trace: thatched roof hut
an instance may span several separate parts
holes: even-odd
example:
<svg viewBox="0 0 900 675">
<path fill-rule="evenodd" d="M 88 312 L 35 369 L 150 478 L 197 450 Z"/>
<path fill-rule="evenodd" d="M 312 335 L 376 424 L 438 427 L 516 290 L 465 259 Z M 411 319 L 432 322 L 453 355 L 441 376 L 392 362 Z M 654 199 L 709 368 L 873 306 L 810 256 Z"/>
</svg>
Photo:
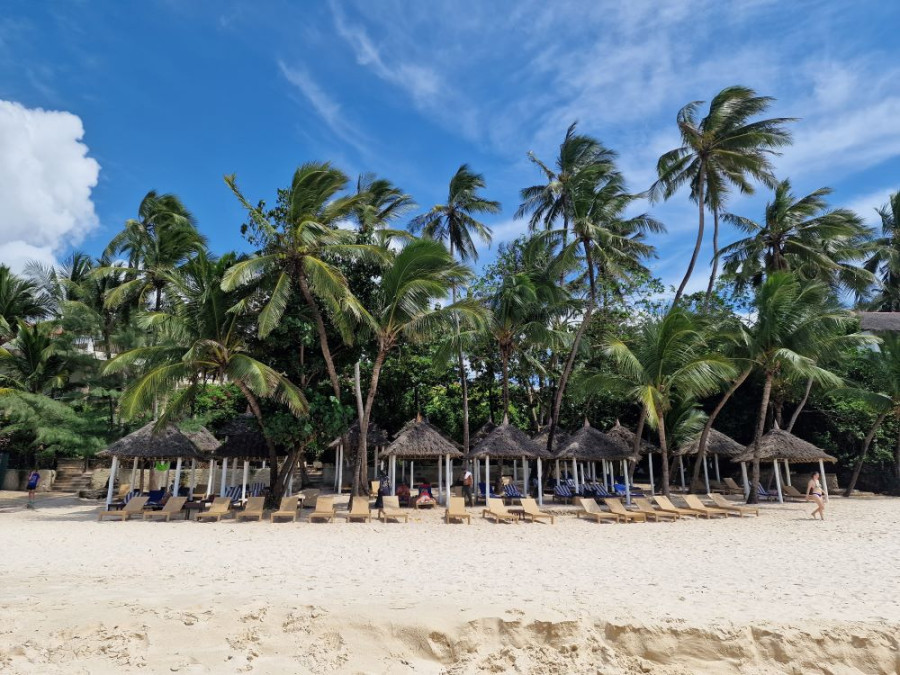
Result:
<svg viewBox="0 0 900 675">
<path fill-rule="evenodd" d="M 706 451 L 708 455 L 715 455 L 728 458 L 736 457 L 746 451 L 746 447 L 742 445 L 730 437 L 722 433 L 715 429 L 711 429 L 707 439 Z M 699 452 L 700 434 L 694 440 L 681 448 L 676 454 L 685 455 L 695 455 Z"/>
<path fill-rule="evenodd" d="M 221 429 L 220 434 L 226 439 L 214 454 L 218 457 L 248 459 L 265 459 L 269 457 L 268 445 L 256 419 L 252 414 L 244 414 L 232 420 Z M 287 454 L 283 451 L 278 454 Z"/>
<path fill-rule="evenodd" d="M 417 419 L 405 425 L 381 455 L 381 457 L 388 457 L 395 456 L 399 458 L 418 459 L 438 459 L 446 454 L 453 458 L 459 458 L 464 455 L 455 443 L 427 421 Z"/>
<path fill-rule="evenodd" d="M 371 421 L 368 426 L 367 437 L 367 447 L 372 448 L 378 446 L 382 446 L 388 443 L 389 439 L 387 432 Z M 348 431 L 350 447 L 354 448 L 358 447 L 359 442 L 360 428 L 359 420 L 357 419 L 349 426 Z M 341 443 L 342 437 L 338 436 L 327 446 L 330 448 L 335 448 Z"/>
<path fill-rule="evenodd" d="M 883 332 L 895 332 L 900 331 L 900 312 L 855 312 L 859 318 L 861 329 L 866 331 Z"/>
<path fill-rule="evenodd" d="M 504 423 L 491 432 L 474 446 L 469 456 L 473 457 L 510 458 L 519 459 L 523 457 L 530 458 L 547 458 L 552 457 L 542 446 L 530 438 L 523 431 L 508 423 Z"/>
<path fill-rule="evenodd" d="M 553 446 L 550 453 L 554 454 L 558 452 L 560 448 L 568 442 L 570 435 L 558 429 L 554 436 Z M 549 433 L 549 429 L 546 428 L 531 438 L 540 445 L 540 447 L 546 450 Z"/>
<path fill-rule="evenodd" d="M 633 448 L 636 435 L 633 431 L 621 425 L 617 419 L 613 428 L 606 432 L 607 435 L 627 444 L 629 447 Z M 645 455 L 647 454 L 660 452 L 660 447 L 650 443 L 641 438 L 640 447 L 640 454 Z"/>
<path fill-rule="evenodd" d="M 492 421 L 487 421 L 483 426 L 478 429 L 475 433 L 470 436 L 470 446 L 474 447 L 478 443 L 485 438 L 492 432 L 497 429 L 497 425 Z"/>
<path fill-rule="evenodd" d="M 215 454 L 222 444 L 206 427 L 201 427 L 194 431 L 183 431 L 184 435 L 188 437 L 201 454 Z"/>
<path fill-rule="evenodd" d="M 748 445 L 746 451 L 734 457 L 731 461 L 738 462 L 748 462 L 758 458 L 762 460 L 785 460 L 795 463 L 802 463 L 823 461 L 836 462 L 836 458 L 810 443 L 786 431 L 779 429 L 773 429 L 764 435 L 760 440 L 758 451 L 754 451 L 753 445 Z"/>
<path fill-rule="evenodd" d="M 637 461 L 640 457 L 634 453 L 633 447 L 620 437 L 606 434 L 586 424 L 571 436 L 567 443 L 563 445 L 557 453 L 555 458 L 564 459 L 573 459 L 587 461 L 597 461 L 604 460 L 617 461 L 626 460 Z"/>
<path fill-rule="evenodd" d="M 151 422 L 143 427 L 116 441 L 98 454 L 98 456 L 105 457 L 152 459 L 168 459 L 181 457 L 191 459 L 202 459 L 195 444 L 188 435 L 182 432 L 174 425 L 170 425 L 154 433 L 155 422 Z"/>
</svg>

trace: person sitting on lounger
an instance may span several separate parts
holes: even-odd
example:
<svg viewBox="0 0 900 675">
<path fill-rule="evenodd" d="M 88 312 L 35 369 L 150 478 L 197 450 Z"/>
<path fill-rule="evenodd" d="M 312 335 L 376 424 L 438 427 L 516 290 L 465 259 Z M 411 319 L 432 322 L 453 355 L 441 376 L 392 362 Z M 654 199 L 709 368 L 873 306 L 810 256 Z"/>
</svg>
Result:
<svg viewBox="0 0 900 675">
<path fill-rule="evenodd" d="M 430 483 L 426 482 L 421 483 L 419 490 L 419 494 L 416 500 L 416 506 L 429 505 L 434 505 L 435 501 L 432 495 Z"/>
<path fill-rule="evenodd" d="M 401 483 L 397 485 L 396 491 L 396 495 L 399 499 L 399 503 L 405 505 L 409 506 L 410 492 L 409 487 L 405 483 Z"/>
<path fill-rule="evenodd" d="M 823 521 L 825 508 L 824 495 L 824 491 L 820 482 L 820 476 L 819 472 L 814 472 L 808 482 L 806 494 L 807 501 L 811 500 L 816 502 L 817 508 L 812 512 L 812 516 L 815 520 L 817 512 Z"/>
</svg>

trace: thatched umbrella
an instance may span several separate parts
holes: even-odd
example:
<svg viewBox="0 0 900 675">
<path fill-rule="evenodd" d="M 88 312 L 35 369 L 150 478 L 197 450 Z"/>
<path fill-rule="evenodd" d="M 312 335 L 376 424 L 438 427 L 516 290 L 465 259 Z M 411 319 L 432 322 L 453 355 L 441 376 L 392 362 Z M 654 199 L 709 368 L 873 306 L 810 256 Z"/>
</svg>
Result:
<svg viewBox="0 0 900 675">
<path fill-rule="evenodd" d="M 622 435 L 612 435 L 606 434 L 595 428 L 585 421 L 584 426 L 572 435 L 567 443 L 559 451 L 555 457 L 562 459 L 571 459 L 575 475 L 575 486 L 577 491 L 579 485 L 587 482 L 586 467 L 582 463 L 581 478 L 579 482 L 577 459 L 591 463 L 592 480 L 596 480 L 596 467 L 595 462 L 600 461 L 603 468 L 604 483 L 606 480 L 608 463 L 620 461 L 627 467 L 626 462 L 637 462 L 641 457 L 635 454 L 633 447 L 623 440 Z M 625 476 L 626 497 L 630 502 L 630 482 L 628 478 L 628 472 L 626 467 Z"/>
<path fill-rule="evenodd" d="M 745 452 L 746 448 L 735 440 L 715 429 L 711 429 L 707 438 L 706 455 L 713 455 L 716 478 L 716 482 L 721 482 L 721 477 L 718 457 L 733 458 Z M 694 455 L 699 452 L 700 434 L 694 440 L 679 449 L 677 455 Z M 707 466 L 704 458 L 703 466 L 706 491 L 710 493 L 710 487 Z"/>
<path fill-rule="evenodd" d="M 344 456 L 347 450 L 343 443 L 344 435 L 334 439 L 328 446 L 335 449 L 335 464 L 334 487 L 336 492 L 340 493 L 342 489 Z M 388 434 L 376 424 L 370 421 L 367 428 L 366 441 L 367 449 L 371 448 L 374 452 L 374 463 L 377 468 L 378 462 L 378 448 L 385 445 L 389 439 Z M 358 450 L 360 433 L 359 419 L 357 417 L 348 428 L 345 434 L 348 438 L 349 448 Z M 367 457 L 363 463 L 367 470 L 368 465 Z"/>
<path fill-rule="evenodd" d="M 97 454 L 101 457 L 112 457 L 112 462 L 107 497 L 107 509 L 112 500 L 113 486 L 120 459 L 133 459 L 132 484 L 136 473 L 138 461 L 169 459 L 177 459 L 176 475 L 176 490 L 177 490 L 182 462 L 185 457 L 195 461 L 201 458 L 198 447 L 188 434 L 181 431 L 174 425 L 169 425 L 158 431 L 154 431 L 155 421 L 146 425 L 109 445 L 106 449 Z M 202 428 L 205 433 L 195 432 L 200 443 L 206 443 L 206 435 L 210 433 Z"/>
<path fill-rule="evenodd" d="M 570 435 L 560 430 L 554 434 L 553 446 L 550 450 L 552 455 L 555 459 L 555 481 L 558 487 L 560 483 L 560 461 L 557 455 L 558 451 L 569 441 Z M 549 428 L 544 429 L 531 438 L 543 448 L 546 449 L 549 436 Z"/>
<path fill-rule="evenodd" d="M 261 460 L 263 469 L 270 455 L 267 441 L 255 416 L 248 412 L 229 421 L 219 432 L 225 439 L 210 460 L 210 476 L 214 475 L 217 458 L 221 458 L 223 463 L 220 493 L 226 490 L 227 463 L 232 462 L 233 469 L 237 468 L 238 460 L 243 460 L 243 472 L 241 486 L 241 500 L 245 499 L 247 495 L 250 461 Z M 290 496 L 292 491 L 290 486 L 285 496 Z M 282 451 L 277 454 L 283 455 L 287 453 Z M 208 486 L 207 495 L 212 489 Z M 263 486 L 257 485 L 258 490 Z"/>
<path fill-rule="evenodd" d="M 433 459 L 438 462 L 439 474 L 438 494 L 443 493 L 446 485 L 446 504 L 449 504 L 449 487 L 452 480 L 452 459 L 464 457 L 458 445 L 435 427 L 420 417 L 405 425 L 383 452 L 381 457 L 388 457 L 390 462 L 391 495 L 396 493 L 396 461 L 398 457 L 410 460 L 410 484 L 413 484 L 415 459 Z M 446 481 L 442 475 L 446 468 Z"/>
<path fill-rule="evenodd" d="M 497 426 L 494 422 L 489 420 L 473 434 L 470 439 L 470 447 L 472 447 L 483 439 L 497 428 Z"/>
<path fill-rule="evenodd" d="M 811 463 L 818 462 L 824 486 L 827 482 L 825 478 L 824 461 L 837 462 L 836 458 L 810 443 L 786 431 L 776 428 L 762 436 L 757 447 L 748 444 L 746 451 L 734 457 L 732 461 L 741 463 L 745 492 L 748 496 L 750 488 L 745 464 L 756 459 L 762 460 L 771 460 L 773 464 L 778 492 L 779 502 L 783 502 L 780 471 L 778 465 L 778 460 L 789 462 Z M 827 486 L 824 493 L 827 499 Z"/>
<path fill-rule="evenodd" d="M 641 438 L 638 446 L 640 455 L 646 455 L 648 459 L 649 479 L 650 477 L 651 494 L 655 490 L 654 486 L 653 463 L 652 454 L 662 452 L 659 447 Z M 623 426 L 617 419 L 615 424 L 606 434 L 626 444 L 630 448 L 634 448 L 636 433 Z M 683 465 L 682 467 L 682 483 L 684 483 Z M 639 457 L 634 461 L 639 462 Z"/>
<path fill-rule="evenodd" d="M 553 457 L 542 445 L 533 440 L 523 431 L 505 421 L 477 443 L 469 455 L 476 460 L 483 458 L 485 463 L 485 493 L 489 495 L 490 485 L 490 458 L 512 459 L 514 468 L 514 482 L 517 478 L 518 468 L 515 461 L 521 458 L 523 470 L 523 493 L 528 494 L 528 460 L 532 459 L 537 460 L 537 474 L 538 484 L 542 485 L 542 459 Z M 538 493 L 539 503 L 542 503 L 542 489 Z"/>
</svg>

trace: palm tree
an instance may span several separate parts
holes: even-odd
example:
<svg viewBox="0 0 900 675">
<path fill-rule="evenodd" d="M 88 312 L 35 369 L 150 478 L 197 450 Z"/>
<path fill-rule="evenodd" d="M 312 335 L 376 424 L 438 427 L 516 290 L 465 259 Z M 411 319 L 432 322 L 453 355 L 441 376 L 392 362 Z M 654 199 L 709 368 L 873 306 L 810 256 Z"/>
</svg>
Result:
<svg viewBox="0 0 900 675">
<path fill-rule="evenodd" d="M 890 195 L 888 203 L 877 210 L 881 220 L 881 237 L 874 242 L 874 252 L 866 261 L 864 267 L 870 273 L 877 274 L 880 285 L 876 294 L 869 304 L 871 309 L 878 311 L 900 311 L 900 191 Z"/>
<path fill-rule="evenodd" d="M 416 206 L 415 202 L 411 195 L 406 193 L 386 179 L 378 178 L 373 173 L 365 173 L 358 176 L 356 194 L 358 198 L 353 208 L 353 215 L 360 228 L 360 233 L 366 236 L 377 233 L 387 227 L 391 223 L 399 219 Z"/>
<path fill-rule="evenodd" d="M 472 172 L 467 164 L 462 164 L 451 179 L 446 203 L 432 207 L 428 212 L 417 217 L 409 225 L 413 232 L 421 232 L 425 237 L 446 243 L 452 257 L 457 254 L 461 261 L 477 260 L 478 252 L 473 239 L 473 235 L 487 245 L 491 243 L 491 230 L 473 216 L 484 213 L 490 214 L 499 213 L 501 206 L 499 202 L 485 199 L 479 192 L 487 187 L 483 175 Z M 459 375 L 462 393 L 463 415 L 463 447 L 466 454 L 469 449 L 469 416 L 468 381 L 462 349 L 460 344 L 457 353 Z M 455 285 L 451 288 L 452 302 L 456 304 L 457 290 Z"/>
<path fill-rule="evenodd" d="M 357 243 L 357 232 L 340 228 L 340 223 L 351 217 L 363 202 L 361 194 L 338 196 L 346 187 L 349 178 L 328 163 L 307 163 L 297 169 L 286 197 L 287 204 L 281 226 L 272 224 L 260 208 L 252 206 L 238 189 L 234 175 L 225 177 L 225 182 L 248 212 L 257 231 L 261 247 L 259 255 L 237 263 L 226 272 L 223 279 L 223 287 L 227 292 L 254 283 L 252 298 L 257 296 L 256 287 L 267 281 L 271 292 L 258 316 L 259 337 L 266 337 L 278 324 L 294 292 L 299 290 L 314 319 L 320 346 L 335 397 L 340 398 L 340 382 L 331 352 L 320 302 L 329 310 L 333 322 L 348 343 L 352 338 L 346 316 L 358 315 L 357 303 L 350 292 L 346 277 L 331 260 L 337 256 L 383 260 L 386 254 L 381 247 Z M 242 301 L 242 306 L 250 302 L 248 298 Z"/>
<path fill-rule="evenodd" d="M 873 281 L 872 274 L 852 263 L 864 258 L 872 232 L 854 212 L 844 209 L 828 210 L 825 197 L 831 193 L 830 188 L 821 188 L 799 199 L 792 194 L 790 180 L 783 180 L 776 185 L 773 200 L 766 205 L 764 223 L 757 223 L 749 219 L 732 214 L 725 214 L 723 219 L 750 235 L 723 248 L 720 253 L 725 262 L 725 271 L 735 275 L 740 284 L 752 283 L 756 286 L 769 274 L 775 271 L 795 271 L 804 279 L 819 279 L 839 289 L 849 289 L 861 294 Z"/>
<path fill-rule="evenodd" d="M 777 377 L 798 376 L 822 384 L 837 386 L 842 382 L 840 378 L 818 365 L 817 360 L 828 357 L 843 344 L 859 344 L 872 340 L 858 334 L 846 334 L 846 329 L 852 324 L 852 314 L 833 303 L 829 286 L 819 281 L 801 281 L 794 273 L 778 271 L 772 273 L 760 287 L 754 302 L 756 318 L 749 332 L 750 341 L 748 352 L 756 371 L 763 377 L 763 390 L 757 417 L 753 446 L 756 448 L 765 430 L 767 415 L 773 384 Z M 755 459 L 752 466 L 752 487 L 759 482 L 759 460 Z M 754 486 L 749 495 L 750 502 L 755 502 L 758 496 Z M 845 333 L 843 339 L 835 339 L 835 334 Z"/>
<path fill-rule="evenodd" d="M 863 390 L 854 392 L 868 405 L 872 413 L 876 416 L 864 439 L 862 447 L 850 480 L 845 491 L 845 496 L 850 497 L 855 487 L 868 452 L 876 434 L 888 417 L 900 420 L 900 336 L 894 333 L 886 333 L 881 336 L 882 341 L 879 350 L 866 353 L 866 359 L 869 363 L 873 380 L 877 383 L 878 391 Z M 898 434 L 895 445 L 894 473 L 896 478 L 900 481 L 900 434 Z"/>
<path fill-rule="evenodd" d="M 711 100 L 707 115 L 699 120 L 697 116 L 702 101 L 693 101 L 682 108 L 677 115 L 677 123 L 683 144 L 661 156 L 657 165 L 658 179 L 650 189 L 651 200 L 668 199 L 684 184 L 690 184 L 690 199 L 697 204 L 699 213 L 697 239 L 686 273 L 675 295 L 673 306 L 678 303 L 693 272 L 702 244 L 704 232 L 705 211 L 708 207 L 714 216 L 714 237 L 713 266 L 706 298 L 708 304 L 717 271 L 719 213 L 729 189 L 736 188 L 743 193 L 753 193 L 752 179 L 771 186 L 775 183 L 770 161 L 777 148 L 790 144 L 791 136 L 783 126 L 793 118 L 777 118 L 754 121 L 749 120 L 766 111 L 774 99 L 757 95 L 751 88 L 732 86 L 724 89 Z"/>
<path fill-rule="evenodd" d="M 42 294 L 38 285 L 32 281 L 23 279 L 14 274 L 6 265 L 0 264 L 0 339 L 5 340 L 13 337 L 18 329 L 18 320 L 29 322 L 46 317 L 50 312 L 51 306 L 46 295 Z"/>
<path fill-rule="evenodd" d="M 137 368 L 142 373 L 126 389 L 121 402 L 122 414 L 126 419 L 141 416 L 158 398 L 167 397 L 165 406 L 156 423 L 160 427 L 183 415 L 208 379 L 234 383 L 242 392 L 266 439 L 271 464 L 270 485 L 273 494 L 280 495 L 284 477 L 294 462 L 284 461 L 280 474 L 273 469 L 278 466 L 275 444 L 265 430 L 260 399 L 272 399 L 285 405 L 296 415 L 306 414 L 308 407 L 302 392 L 283 375 L 248 354 L 240 323 L 240 314 L 229 310 L 237 299 L 222 290 L 222 277 L 235 262 L 232 256 L 216 261 L 201 253 L 192 260 L 173 281 L 172 312 L 153 314 L 146 319 L 158 328 L 160 337 L 157 344 L 130 350 L 111 360 L 104 370 L 108 374 Z"/>
<path fill-rule="evenodd" d="M 71 354 L 55 334 L 56 326 L 51 322 L 43 322 L 31 325 L 19 319 L 15 337 L 8 345 L 8 349 L 0 348 L 0 381 L 5 388 L 37 394 L 49 394 L 64 387 L 71 375 Z"/>
<path fill-rule="evenodd" d="M 420 342 L 461 326 L 483 321 L 485 313 L 482 305 L 473 299 L 463 299 L 441 308 L 434 305 L 446 297 L 451 288 L 470 279 L 472 274 L 469 268 L 455 261 L 442 243 L 426 239 L 418 239 L 411 242 L 397 254 L 391 265 L 385 270 L 371 307 L 362 310 L 363 329 L 373 337 L 376 348 L 367 396 L 363 402 L 361 391 L 357 390 L 357 404 L 360 428 L 357 462 L 354 478 L 353 495 L 358 494 L 362 460 L 366 456 L 368 427 L 377 391 L 381 370 L 387 355 L 403 341 Z"/>
<path fill-rule="evenodd" d="M 645 422 L 657 431 L 661 451 L 663 492 L 668 496 L 670 479 L 669 460 L 669 447 L 665 419 L 677 402 L 706 396 L 718 390 L 722 382 L 735 375 L 735 369 L 730 360 L 710 349 L 692 316 L 682 309 L 672 308 L 667 314 L 644 323 L 632 345 L 616 338 L 609 340 L 603 352 L 611 359 L 616 373 L 612 378 L 604 375 L 596 376 L 600 382 L 613 384 L 641 407 L 636 442 L 640 440 Z"/>
<path fill-rule="evenodd" d="M 163 295 L 173 273 L 190 258 L 205 249 L 206 240 L 197 230 L 194 217 L 175 194 L 159 194 L 150 190 L 141 202 L 138 211 L 138 219 L 127 219 L 123 231 L 116 235 L 106 248 L 104 257 L 111 260 L 121 253 L 127 255 L 127 265 L 124 269 L 130 280 L 111 289 L 106 301 L 111 308 L 133 300 L 142 306 L 149 295 L 153 297 L 152 310 L 158 312 L 162 310 Z M 122 266 L 105 266 L 95 269 L 94 274 L 100 276 L 111 274 L 115 276 L 122 274 Z"/>
</svg>

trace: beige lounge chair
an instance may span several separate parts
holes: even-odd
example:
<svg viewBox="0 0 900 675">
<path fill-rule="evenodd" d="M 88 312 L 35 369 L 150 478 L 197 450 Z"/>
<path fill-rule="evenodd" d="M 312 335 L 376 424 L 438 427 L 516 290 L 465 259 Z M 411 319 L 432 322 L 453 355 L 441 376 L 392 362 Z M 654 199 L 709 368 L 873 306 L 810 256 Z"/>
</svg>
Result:
<svg viewBox="0 0 900 675">
<path fill-rule="evenodd" d="M 265 497 L 249 497 L 243 510 L 235 513 L 235 520 L 240 521 L 245 519 L 254 518 L 261 522 L 264 514 Z"/>
<path fill-rule="evenodd" d="M 623 519 L 619 515 L 602 511 L 596 501 L 592 498 L 577 498 L 580 509 L 576 511 L 576 515 L 579 519 L 583 516 L 587 518 L 592 518 L 597 522 L 610 521 L 618 523 Z"/>
<path fill-rule="evenodd" d="M 139 496 L 131 499 L 121 510 L 113 511 L 100 510 L 98 519 L 101 521 L 107 518 L 118 518 L 123 521 L 127 520 L 131 517 L 141 513 L 149 498 L 146 496 Z"/>
<path fill-rule="evenodd" d="M 399 502 L 399 498 L 395 496 L 382 496 L 382 506 L 379 512 L 379 518 L 384 522 L 392 518 L 399 521 L 402 518 L 404 522 L 408 522 L 408 514 L 400 509 Z"/>
<path fill-rule="evenodd" d="M 688 494 L 682 496 L 682 498 L 690 509 L 709 512 L 710 516 L 716 515 L 727 518 L 730 514 L 739 517 L 741 516 L 733 511 L 714 507 L 710 507 L 704 504 L 696 495 Z"/>
<path fill-rule="evenodd" d="M 307 488 L 298 493 L 301 508 L 305 507 L 308 505 L 313 504 L 320 494 L 320 490 L 313 488 Z"/>
<path fill-rule="evenodd" d="M 743 495 L 745 492 L 743 488 L 739 485 L 730 477 L 725 477 L 723 481 L 726 487 L 730 494 L 738 494 Z"/>
<path fill-rule="evenodd" d="M 158 511 L 144 511 L 142 520 L 154 519 L 163 519 L 167 522 L 170 522 L 171 517 L 180 513 L 187 499 L 186 497 L 170 497 L 166 502 L 162 509 Z"/>
<path fill-rule="evenodd" d="M 313 512 L 309 514 L 308 521 L 312 522 L 315 520 L 324 520 L 327 522 L 333 522 L 335 514 L 334 507 L 334 498 L 329 496 L 330 497 L 319 496 L 317 498 L 315 508 Z"/>
<path fill-rule="evenodd" d="M 523 513 L 522 519 L 534 521 L 542 519 L 548 519 L 552 525 L 555 523 L 555 516 L 551 514 L 540 511 L 537 502 L 532 498 L 526 498 L 524 497 L 520 500 Z"/>
<path fill-rule="evenodd" d="M 228 515 L 231 503 L 231 499 L 228 497 L 218 497 L 214 499 L 209 511 L 203 512 L 197 514 L 197 520 L 202 521 L 207 519 L 212 520 L 219 521 L 224 517 Z"/>
<path fill-rule="evenodd" d="M 468 524 L 471 524 L 470 515 L 466 509 L 464 498 L 460 497 L 451 497 L 449 506 L 445 512 L 445 522 L 449 524 L 453 520 L 461 520 L 465 519 Z"/>
<path fill-rule="evenodd" d="M 626 523 L 634 521 L 635 522 L 647 522 L 647 515 L 643 513 L 628 511 L 619 498 L 604 498 L 603 500 L 612 513 L 620 516 Z"/>
<path fill-rule="evenodd" d="M 658 495 L 653 497 L 660 511 L 672 513 L 676 513 L 683 516 L 704 517 L 708 519 L 710 518 L 710 514 L 706 511 L 700 511 L 692 509 L 677 507 L 666 497 L 661 495 Z"/>
<path fill-rule="evenodd" d="M 784 497 L 795 499 L 806 500 L 806 495 L 798 490 L 794 487 L 790 485 L 782 485 L 782 492 Z"/>
<path fill-rule="evenodd" d="M 298 504 L 300 501 L 300 497 L 298 495 L 287 497 L 282 497 L 278 510 L 271 512 L 270 517 L 270 521 L 274 523 L 277 518 L 290 518 L 292 522 L 296 522 L 298 513 Z"/>
<path fill-rule="evenodd" d="M 352 496 L 352 503 L 351 508 L 348 513 L 344 514 L 348 522 L 352 522 L 356 520 L 361 520 L 364 522 L 371 522 L 372 515 L 368 499 L 369 498 L 358 495 Z"/>
<path fill-rule="evenodd" d="M 487 498 L 486 508 L 482 510 L 482 514 L 483 518 L 494 518 L 495 522 L 505 521 L 514 523 L 518 521 L 518 516 L 508 511 L 506 506 L 501 499 L 490 498 Z"/>
<path fill-rule="evenodd" d="M 380 486 L 380 481 L 370 481 L 370 491 L 369 496 L 372 498 L 377 498 L 379 492 Z"/>
<path fill-rule="evenodd" d="M 666 519 L 674 521 L 679 519 L 681 515 L 677 513 L 673 513 L 657 510 L 648 499 L 639 497 L 633 497 L 632 500 L 635 505 L 641 513 L 645 514 L 649 518 L 658 521 Z"/>
<path fill-rule="evenodd" d="M 759 516 L 759 508 L 757 507 L 733 504 L 723 496 L 718 494 L 710 494 L 709 497 L 715 504 L 719 508 L 725 510 L 732 511 L 742 516 L 746 514 L 751 515 Z"/>
</svg>

